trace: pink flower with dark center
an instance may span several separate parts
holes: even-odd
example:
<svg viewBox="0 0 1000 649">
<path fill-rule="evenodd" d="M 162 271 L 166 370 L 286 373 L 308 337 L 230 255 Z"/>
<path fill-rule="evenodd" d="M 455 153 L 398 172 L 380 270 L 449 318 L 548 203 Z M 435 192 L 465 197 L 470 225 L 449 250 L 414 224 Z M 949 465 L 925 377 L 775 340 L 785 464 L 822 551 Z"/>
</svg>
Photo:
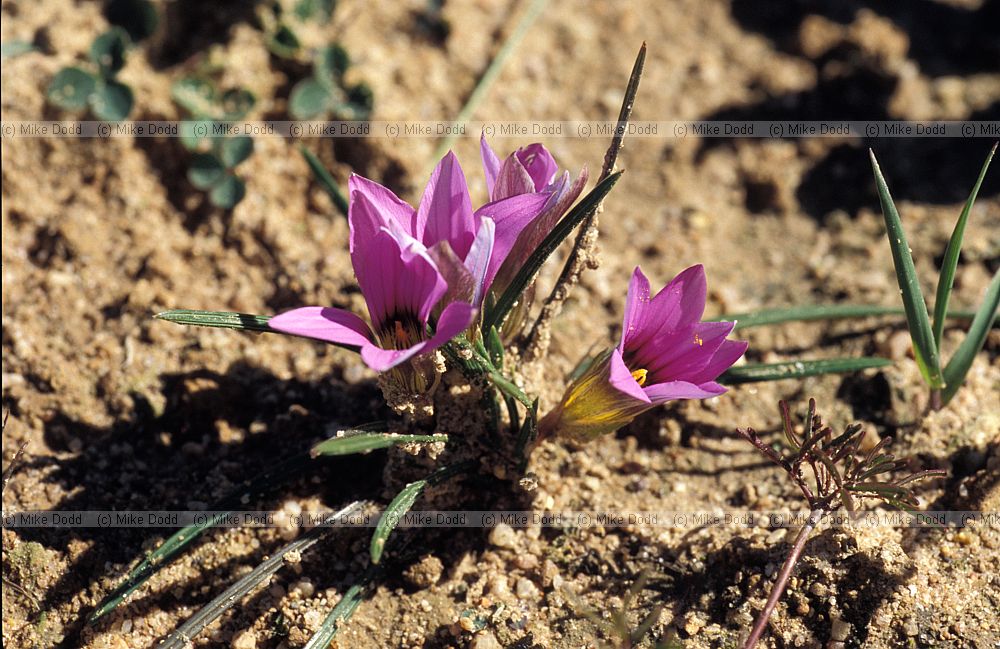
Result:
<svg viewBox="0 0 1000 649">
<path fill-rule="evenodd" d="M 735 326 L 735 322 L 701 322 L 706 300 L 706 282 L 703 266 L 697 265 L 683 271 L 655 296 L 651 297 L 649 282 L 639 268 L 635 270 L 628 289 L 620 344 L 597 357 L 567 389 L 559 406 L 545 417 L 541 424 L 543 435 L 554 433 L 580 439 L 589 439 L 618 429 L 646 410 L 671 400 L 708 398 L 723 394 L 727 390 L 715 380 L 742 356 L 748 347 L 746 342 L 726 339 Z"/>
<path fill-rule="evenodd" d="M 492 201 L 473 211 L 465 177 L 455 155 L 448 153 L 433 172 L 416 211 L 383 185 L 356 175 L 349 180 L 350 253 L 355 274 L 368 308 L 370 324 L 351 312 L 336 308 L 315 306 L 296 309 L 271 318 L 269 326 L 277 331 L 311 338 L 359 350 L 365 363 L 375 371 L 385 372 L 413 358 L 432 352 L 468 328 L 475 320 L 485 292 L 526 224 L 531 223 L 549 200 L 548 194 L 531 192 Z M 411 389 L 418 391 L 426 388 L 425 381 L 414 381 Z"/>
</svg>

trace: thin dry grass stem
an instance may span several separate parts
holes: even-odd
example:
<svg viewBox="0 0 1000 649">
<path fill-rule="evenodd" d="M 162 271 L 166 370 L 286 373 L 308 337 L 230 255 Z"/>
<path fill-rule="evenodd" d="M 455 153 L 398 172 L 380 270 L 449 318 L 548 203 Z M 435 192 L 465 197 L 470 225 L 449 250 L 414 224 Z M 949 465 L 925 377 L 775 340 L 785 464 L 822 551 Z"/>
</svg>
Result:
<svg viewBox="0 0 1000 649">
<path fill-rule="evenodd" d="M 596 269 L 599 263 L 596 252 L 596 245 L 598 234 L 598 216 L 603 210 L 603 200 L 593 213 L 583 220 L 573 247 L 553 288 L 543 305 L 525 340 L 523 359 L 528 362 L 544 357 L 549 347 L 551 336 L 551 322 L 559 313 L 572 288 L 580 281 L 581 274 L 587 269 Z M 624 96 L 613 139 L 606 153 L 598 184 L 614 172 L 618 156 L 624 144 L 624 140 L 643 70 L 647 44 L 643 42 L 636 58 Z"/>
</svg>

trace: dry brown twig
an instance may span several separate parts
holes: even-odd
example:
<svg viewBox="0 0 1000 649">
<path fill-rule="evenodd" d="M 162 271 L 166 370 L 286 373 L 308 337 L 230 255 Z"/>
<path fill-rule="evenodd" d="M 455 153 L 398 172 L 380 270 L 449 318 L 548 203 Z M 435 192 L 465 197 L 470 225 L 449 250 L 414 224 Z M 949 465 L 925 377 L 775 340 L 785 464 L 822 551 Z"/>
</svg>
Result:
<svg viewBox="0 0 1000 649">
<path fill-rule="evenodd" d="M 549 347 L 551 322 L 559 313 L 572 288 L 579 283 L 581 274 L 587 269 L 596 269 L 599 264 L 596 247 L 598 232 L 598 216 L 603 210 L 603 200 L 591 215 L 584 219 L 572 249 L 552 290 L 542 306 L 541 311 L 526 337 L 522 359 L 528 362 L 544 357 Z M 597 181 L 598 185 L 614 172 L 618 156 L 624 144 L 624 140 L 643 70 L 647 44 L 643 42 L 636 58 L 624 96 L 617 123 L 614 136 L 605 156 L 601 174 Z"/>
</svg>

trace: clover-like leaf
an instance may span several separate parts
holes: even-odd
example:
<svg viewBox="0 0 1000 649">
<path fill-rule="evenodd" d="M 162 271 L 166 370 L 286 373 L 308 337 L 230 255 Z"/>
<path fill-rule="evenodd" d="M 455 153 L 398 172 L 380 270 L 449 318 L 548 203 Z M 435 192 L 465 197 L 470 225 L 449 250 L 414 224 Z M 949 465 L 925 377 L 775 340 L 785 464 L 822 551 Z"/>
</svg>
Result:
<svg viewBox="0 0 1000 649">
<path fill-rule="evenodd" d="M 370 117 L 374 103 L 374 96 L 372 91 L 367 85 L 362 83 L 351 87 L 347 89 L 347 98 L 345 102 L 339 103 L 334 106 L 334 112 L 344 119 L 361 120 L 365 120 Z"/>
<path fill-rule="evenodd" d="M 174 101 L 194 117 L 199 118 L 217 117 L 216 113 L 217 109 L 216 103 L 217 99 L 215 88 L 210 82 L 204 79 L 195 77 L 185 77 L 175 82 L 171 88 L 171 95 Z"/>
<path fill-rule="evenodd" d="M 227 169 L 232 169 L 252 155 L 254 147 L 253 140 L 250 136 L 237 136 L 217 140 L 216 149 L 220 160 Z"/>
<path fill-rule="evenodd" d="M 300 41 L 295 33 L 287 25 L 281 24 L 267 40 L 267 48 L 274 54 L 283 58 L 293 58 L 298 52 L 301 46 Z"/>
<path fill-rule="evenodd" d="M 89 53 L 91 60 L 99 66 L 102 75 L 106 77 L 112 77 L 124 66 L 126 54 L 130 41 L 128 33 L 120 27 L 115 27 L 98 36 L 92 43 Z"/>
<path fill-rule="evenodd" d="M 50 102 L 61 108 L 70 110 L 83 108 L 87 105 L 90 95 L 94 93 L 97 85 L 97 77 L 79 68 L 73 67 L 62 68 L 54 77 L 47 88 L 47 96 Z"/>
<path fill-rule="evenodd" d="M 243 180 L 231 174 L 226 174 L 224 178 L 212 188 L 209 194 L 209 200 L 215 206 L 224 209 L 232 209 L 236 205 L 244 198 L 246 191 L 246 187 Z"/>
<path fill-rule="evenodd" d="M 324 114 L 329 111 L 333 99 L 332 88 L 314 78 L 308 78 L 299 82 L 293 89 L 289 99 L 289 110 L 294 119 L 310 119 Z"/>
<path fill-rule="evenodd" d="M 225 173 L 225 167 L 216 155 L 208 153 L 202 153 L 193 155 L 187 174 L 188 179 L 194 187 L 202 190 L 206 190 L 214 186 L 220 182 Z"/>
<path fill-rule="evenodd" d="M 256 102 L 256 98 L 250 91 L 240 88 L 236 88 L 225 91 L 221 97 L 220 104 L 223 118 L 227 120 L 238 120 L 244 118 L 248 112 L 252 109 Z"/>
<path fill-rule="evenodd" d="M 346 50 L 338 44 L 334 44 L 321 48 L 317 53 L 314 62 L 314 75 L 318 81 L 333 85 L 339 83 L 350 64 L 350 58 Z"/>
<path fill-rule="evenodd" d="M 132 90 L 126 85 L 114 80 L 101 80 L 97 85 L 96 90 L 89 96 L 91 109 L 98 119 L 110 121 L 120 121 L 126 118 L 131 111 L 134 101 Z"/>
</svg>

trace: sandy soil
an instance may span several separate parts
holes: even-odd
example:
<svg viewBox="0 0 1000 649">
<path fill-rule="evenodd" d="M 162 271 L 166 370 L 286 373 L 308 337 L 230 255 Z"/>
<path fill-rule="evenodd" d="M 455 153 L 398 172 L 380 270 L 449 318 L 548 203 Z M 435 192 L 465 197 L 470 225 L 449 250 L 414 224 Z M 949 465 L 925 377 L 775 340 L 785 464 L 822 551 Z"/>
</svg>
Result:
<svg viewBox="0 0 1000 649">
<path fill-rule="evenodd" d="M 211 503 L 254 474 L 343 427 L 389 417 L 372 374 L 349 352 L 291 339 L 178 327 L 149 318 L 156 311 L 179 307 L 270 313 L 307 303 L 363 309 L 346 254 L 347 226 L 315 183 L 291 141 L 258 137 L 254 156 L 239 169 L 249 185 L 246 199 L 230 214 L 213 211 L 185 179 L 183 152 L 173 139 L 3 139 L 3 406 L 11 411 L 3 442 L 4 465 L 23 441 L 27 459 L 4 494 L 4 509 L 186 509 Z M 873 145 L 900 206 L 926 292 L 963 200 L 990 144 L 982 140 L 718 140 L 650 138 L 629 141 L 619 162 L 628 171 L 601 216 L 601 267 L 587 275 L 557 323 L 550 357 L 524 375 L 550 407 L 585 341 L 615 339 L 628 275 L 637 263 L 659 285 L 691 263 L 706 264 L 712 314 L 805 302 L 896 303 L 898 293 L 865 152 Z M 681 0 L 661 3 L 552 3 L 508 65 L 476 116 L 503 119 L 612 119 L 637 46 L 646 39 L 650 53 L 635 112 L 637 119 L 882 117 L 896 119 L 998 119 L 1000 87 L 993 5 L 923 3 L 902 8 L 821 2 L 809 13 L 797 2 L 781 2 L 769 13 L 740 2 Z M 948 478 L 921 487 L 921 502 L 932 508 L 1000 510 L 1000 338 L 993 332 L 959 396 L 943 411 L 924 417 L 926 398 L 900 322 L 876 320 L 749 330 L 749 361 L 878 353 L 899 361 L 887 370 L 743 387 L 712 401 L 668 406 L 587 447 L 545 444 L 531 458 L 536 490 L 482 476 L 432 501 L 517 509 L 800 510 L 794 488 L 732 433 L 738 425 L 776 432 L 778 399 L 816 399 L 836 427 L 859 419 L 922 467 L 948 469 Z M 630 612 L 633 623 L 658 604 L 664 611 L 648 638 L 690 647 L 734 647 L 767 597 L 769 580 L 787 548 L 784 530 L 724 528 L 446 530 L 409 537 L 408 553 L 335 641 L 341 647 L 588 647 L 606 641 L 586 610 L 611 611 L 641 573 L 650 578 Z M 812 540 L 772 625 L 769 647 L 996 647 L 1000 639 L 1000 529 L 985 526 L 956 531 L 826 530 Z M 219 530 L 153 579 L 116 613 L 93 629 L 80 621 L 137 557 L 161 540 L 149 530 L 3 530 L 3 640 L 6 647 L 149 647 L 295 532 L 279 530 Z M 424 36 L 413 19 L 423 2 L 368 5 L 349 0 L 317 39 L 340 39 L 376 95 L 375 118 L 432 119 L 455 115 L 519 12 L 519 3 L 446 2 L 451 34 L 442 44 Z M 224 63 L 224 83 L 245 85 L 259 96 L 253 117 L 281 116 L 294 71 L 271 60 L 259 31 L 237 3 L 220 3 L 214 22 L 192 19 L 181 43 L 154 42 L 132 51 L 121 77 L 136 90 L 136 118 L 179 118 L 169 86 L 211 51 Z M 196 646 L 300 647 L 364 566 L 367 538 L 349 534 L 321 544 L 212 626 Z M 1 40 L 34 40 L 40 50 L 3 61 L 3 120 L 59 115 L 43 99 L 51 74 L 81 57 L 106 23 L 97 3 L 3 1 Z M 405 480 L 427 458 L 380 454 L 324 463 L 257 505 L 263 508 L 333 508 L 356 497 L 391 497 L 385 485 Z M 436 140 L 309 141 L 341 180 L 353 171 L 381 180 L 413 200 L 418 194 Z M 967 232 L 953 303 L 974 307 L 1000 262 L 1000 175 L 986 182 Z M 569 138 L 545 141 L 565 168 L 598 170 L 607 141 Z M 477 196 L 484 197 L 475 137 L 455 145 Z M 944 354 L 955 349 L 962 331 L 948 330 Z M 539 282 L 550 287 L 559 264 L 550 264 Z M 496 142 L 501 151 L 527 142 Z"/>
</svg>

